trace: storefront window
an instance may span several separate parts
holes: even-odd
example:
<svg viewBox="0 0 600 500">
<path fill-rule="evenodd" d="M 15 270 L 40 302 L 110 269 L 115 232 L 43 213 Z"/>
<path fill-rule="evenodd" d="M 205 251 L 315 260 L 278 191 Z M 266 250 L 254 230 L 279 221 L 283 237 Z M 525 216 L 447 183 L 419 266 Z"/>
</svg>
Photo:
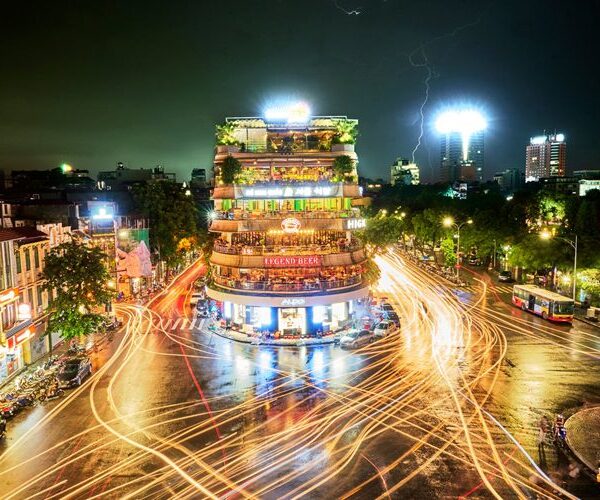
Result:
<svg viewBox="0 0 600 500">
<path fill-rule="evenodd" d="M 281 308 L 279 311 L 279 328 L 284 335 L 290 335 L 297 336 L 304 335 L 306 331 L 306 308 Z"/>
</svg>

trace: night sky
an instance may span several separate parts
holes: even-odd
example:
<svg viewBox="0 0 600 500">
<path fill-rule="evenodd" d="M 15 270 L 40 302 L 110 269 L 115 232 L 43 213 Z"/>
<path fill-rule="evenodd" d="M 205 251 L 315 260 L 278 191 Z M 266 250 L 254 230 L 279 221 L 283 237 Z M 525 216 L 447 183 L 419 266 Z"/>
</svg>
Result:
<svg viewBox="0 0 600 500">
<path fill-rule="evenodd" d="M 49 168 L 67 162 L 95 173 L 122 161 L 131 167 L 149 167 L 160 163 L 183 180 L 194 167 L 210 167 L 214 140 L 214 125 L 227 116 L 258 116 L 272 99 L 300 98 L 309 102 L 315 115 L 344 114 L 360 120 L 359 154 L 361 175 L 388 177 L 390 163 L 398 156 L 410 156 L 419 132 L 419 108 L 424 96 L 425 67 L 413 68 L 408 60 L 422 61 L 421 44 L 433 70 L 429 102 L 425 108 L 425 143 L 416 155 L 426 181 L 439 163 L 439 146 L 432 126 L 436 111 L 457 101 L 482 108 L 490 118 L 486 141 L 486 177 L 500 169 L 524 166 L 524 148 L 530 136 L 556 129 L 567 134 L 569 169 L 600 168 L 600 91 L 598 64 L 600 1 L 499 1 L 301 0 L 152 2 L 115 1 L 73 2 L 13 2 L 12 11 L 3 10 L 0 21 L 2 31 L 0 93 L 0 169 Z"/>
</svg>

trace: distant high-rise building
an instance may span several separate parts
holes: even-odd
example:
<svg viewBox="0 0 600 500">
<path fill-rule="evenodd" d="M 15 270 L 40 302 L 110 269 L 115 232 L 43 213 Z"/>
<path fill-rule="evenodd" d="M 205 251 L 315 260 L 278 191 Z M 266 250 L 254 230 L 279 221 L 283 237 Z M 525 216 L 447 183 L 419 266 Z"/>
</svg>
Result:
<svg viewBox="0 0 600 500">
<path fill-rule="evenodd" d="M 420 182 L 420 171 L 418 165 L 405 158 L 397 158 L 393 165 L 391 167 L 391 185 L 418 185 Z"/>
<path fill-rule="evenodd" d="M 441 140 L 441 161 L 440 182 L 468 181 L 481 181 L 484 167 L 484 131 L 480 130 L 469 134 L 467 134 L 456 131 L 451 131 L 442 135 Z"/>
<path fill-rule="evenodd" d="M 537 182 L 540 178 L 555 177 L 561 177 L 565 175 L 566 169 L 566 145 L 564 133 L 555 133 L 554 134 L 537 136 L 531 138 L 529 144 L 526 148 L 526 163 L 525 170 L 526 182 Z"/>
</svg>

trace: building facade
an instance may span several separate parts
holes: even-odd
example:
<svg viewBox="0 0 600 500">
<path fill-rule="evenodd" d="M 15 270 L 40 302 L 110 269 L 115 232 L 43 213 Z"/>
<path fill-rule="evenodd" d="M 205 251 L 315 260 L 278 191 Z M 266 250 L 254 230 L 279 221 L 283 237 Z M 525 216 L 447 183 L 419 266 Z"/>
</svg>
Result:
<svg viewBox="0 0 600 500">
<path fill-rule="evenodd" d="M 505 193 L 512 193 L 520 189 L 524 186 L 525 182 L 525 178 L 524 174 L 522 170 L 517 168 L 513 168 L 499 172 L 495 173 L 493 179 L 500 187 Z"/>
<path fill-rule="evenodd" d="M 481 130 L 468 135 L 454 131 L 442 134 L 440 146 L 441 146 L 441 157 L 440 182 L 451 182 L 460 181 L 473 182 L 482 180 L 484 164 L 484 131 Z"/>
<path fill-rule="evenodd" d="M 526 159 L 525 172 L 526 182 L 537 182 L 540 178 L 557 177 L 561 177 L 565 175 L 566 171 L 566 143 L 564 134 L 560 133 L 554 133 L 554 134 L 532 137 L 529 144 L 526 148 Z"/>
<path fill-rule="evenodd" d="M 232 328 L 249 334 L 268 331 L 277 336 L 296 338 L 337 331 L 347 325 L 361 310 L 368 295 L 368 287 L 363 278 L 366 256 L 362 245 L 354 236 L 355 231 L 366 226 L 358 208 L 362 199 L 357 180 L 357 158 L 353 143 L 345 143 L 340 123 L 355 129 L 357 121 L 339 117 L 315 117 L 303 123 L 271 123 L 259 118 L 242 118 L 227 120 L 234 128 L 232 134 L 237 140 L 217 146 L 214 162 L 215 186 L 213 195 L 214 209 L 210 230 L 219 234 L 210 259 L 212 275 L 207 294 Z M 240 162 L 242 168 L 233 184 L 224 184 L 224 166 L 233 159 Z M 343 155 L 352 170 L 341 172 L 337 167 Z"/>
<path fill-rule="evenodd" d="M 416 185 L 420 184 L 420 170 L 417 164 L 405 158 L 397 158 L 391 167 L 391 172 L 390 181 L 392 185 Z"/>
</svg>

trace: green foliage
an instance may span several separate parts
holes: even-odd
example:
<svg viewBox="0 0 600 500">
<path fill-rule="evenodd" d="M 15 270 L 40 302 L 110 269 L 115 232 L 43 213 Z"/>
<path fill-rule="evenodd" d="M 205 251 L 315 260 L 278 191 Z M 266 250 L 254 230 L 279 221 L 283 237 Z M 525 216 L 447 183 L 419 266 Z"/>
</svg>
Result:
<svg viewBox="0 0 600 500">
<path fill-rule="evenodd" d="M 223 162 L 220 169 L 220 177 L 224 184 L 232 184 L 236 182 L 242 172 L 242 167 L 241 163 L 237 159 L 230 155 L 228 155 Z"/>
<path fill-rule="evenodd" d="M 82 335 L 87 335 L 93 332 L 101 319 L 101 315 L 95 313 L 94 309 L 102 306 L 111 301 L 113 294 L 108 288 L 108 283 L 110 276 L 105 264 L 107 256 L 96 247 L 90 247 L 74 242 L 63 244 L 55 248 L 46 256 L 43 274 L 45 281 L 45 288 L 51 293 L 56 290 L 57 297 L 52 301 L 49 325 L 49 331 L 57 331 L 65 338 L 71 338 Z"/>
<path fill-rule="evenodd" d="M 345 155 L 341 155 L 336 157 L 333 163 L 333 168 L 335 176 L 335 181 L 342 182 L 348 180 L 349 176 L 353 173 L 354 169 L 354 161 L 349 156 Z"/>
<path fill-rule="evenodd" d="M 440 247 L 444 260 L 444 265 L 448 267 L 453 267 L 456 265 L 457 261 L 456 257 L 454 241 L 450 236 L 441 241 Z"/>
<path fill-rule="evenodd" d="M 233 134 L 237 126 L 236 122 L 225 122 L 221 125 L 216 125 L 216 129 L 215 134 L 217 145 L 238 145 L 239 143 Z"/>
<path fill-rule="evenodd" d="M 371 285 L 375 285 L 379 281 L 381 274 L 381 272 L 379 268 L 371 258 L 368 258 L 364 265 L 363 279 L 365 280 L 367 284 Z"/>
<path fill-rule="evenodd" d="M 185 191 L 178 184 L 169 182 L 156 182 L 138 186 L 134 189 L 133 196 L 136 207 L 142 214 L 150 219 L 150 245 L 152 249 L 158 251 L 161 259 L 166 261 L 168 265 L 172 266 L 180 262 L 183 256 L 183 249 L 179 248 L 179 243 L 182 239 L 196 237 L 198 233 L 196 224 L 197 216 L 197 210 L 192 197 L 185 195 Z"/>
<path fill-rule="evenodd" d="M 588 295 L 589 295 L 593 302 L 597 304 L 600 299 L 600 269 L 586 269 L 578 273 L 578 280 L 580 288 Z"/>
<path fill-rule="evenodd" d="M 337 144 L 355 144 L 358 135 L 358 131 L 357 122 L 353 120 L 344 119 L 340 119 L 335 122 L 336 129 L 336 133 L 332 141 Z"/>
<path fill-rule="evenodd" d="M 378 216 L 367 220 L 367 227 L 358 234 L 364 243 L 372 245 L 376 247 L 384 247 L 388 245 L 397 243 L 402 236 L 404 227 L 403 221 L 396 217 L 384 217 Z"/>
<path fill-rule="evenodd" d="M 430 209 L 428 208 L 412 217 L 412 226 L 415 236 L 422 244 L 434 246 L 438 242 L 443 231 L 441 224 L 444 214 L 436 209 Z"/>
</svg>

